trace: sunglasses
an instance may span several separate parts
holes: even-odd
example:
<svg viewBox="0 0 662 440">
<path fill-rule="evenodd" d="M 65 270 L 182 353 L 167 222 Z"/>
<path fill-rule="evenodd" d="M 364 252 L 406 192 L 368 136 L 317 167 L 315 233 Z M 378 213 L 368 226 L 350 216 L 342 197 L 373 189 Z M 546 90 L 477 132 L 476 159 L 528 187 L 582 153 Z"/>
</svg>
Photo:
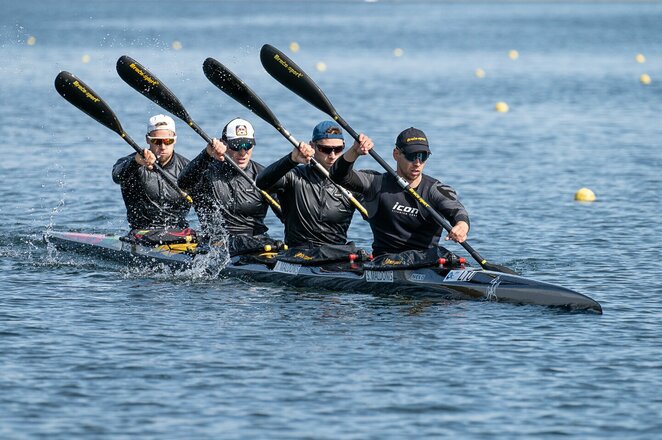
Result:
<svg viewBox="0 0 662 440">
<path fill-rule="evenodd" d="M 405 153 L 403 152 L 404 155 L 406 160 L 410 162 L 415 162 L 413 161 L 420 160 L 423 164 L 429 158 L 430 154 L 429 152 L 423 152 Z"/>
<path fill-rule="evenodd" d="M 254 145 L 248 142 L 246 143 L 239 144 L 237 145 L 230 144 L 229 143 L 228 148 L 234 151 L 241 151 L 239 150 L 244 149 L 247 151 L 252 149 Z"/>
<path fill-rule="evenodd" d="M 328 155 L 332 153 L 332 152 L 336 154 L 336 155 L 340 154 L 343 150 L 344 149 L 344 145 L 333 147 L 329 146 L 325 146 L 317 144 L 316 145 L 319 151 L 323 153 Z"/>
<path fill-rule="evenodd" d="M 167 137 L 169 138 L 155 137 L 147 136 L 148 139 L 150 143 L 154 145 L 158 145 L 162 144 L 168 146 L 174 144 L 176 137 Z"/>
</svg>

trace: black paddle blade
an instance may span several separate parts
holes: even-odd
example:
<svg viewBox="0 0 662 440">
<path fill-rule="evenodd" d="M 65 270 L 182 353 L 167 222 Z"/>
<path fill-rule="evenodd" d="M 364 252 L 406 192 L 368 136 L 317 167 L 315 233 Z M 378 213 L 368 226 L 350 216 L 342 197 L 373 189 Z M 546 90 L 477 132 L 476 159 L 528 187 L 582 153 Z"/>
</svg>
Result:
<svg viewBox="0 0 662 440">
<path fill-rule="evenodd" d="M 161 107 L 188 123 L 192 120 L 182 104 L 174 94 L 157 78 L 147 69 L 139 63 L 130 57 L 125 55 L 119 58 L 116 65 L 117 72 L 122 79 L 133 88 Z"/>
<path fill-rule="evenodd" d="M 213 84 L 232 98 L 244 106 L 277 129 L 281 130 L 281 125 L 276 117 L 262 100 L 248 86 L 226 67 L 218 61 L 210 57 L 205 60 L 203 64 L 203 70 L 205 75 L 209 80 Z"/>
<path fill-rule="evenodd" d="M 261 49 L 260 54 L 260 59 L 263 66 L 268 73 L 275 79 L 287 88 L 302 98 L 321 111 L 335 119 L 338 116 L 336 110 L 323 92 L 317 85 L 306 73 L 281 51 L 266 43 Z"/>
<path fill-rule="evenodd" d="M 121 136 L 125 136 L 124 131 L 119 121 L 114 113 L 106 103 L 88 86 L 74 75 L 66 71 L 62 71 L 56 76 L 54 84 L 55 88 L 62 97 L 69 102 L 95 120 Z"/>
</svg>

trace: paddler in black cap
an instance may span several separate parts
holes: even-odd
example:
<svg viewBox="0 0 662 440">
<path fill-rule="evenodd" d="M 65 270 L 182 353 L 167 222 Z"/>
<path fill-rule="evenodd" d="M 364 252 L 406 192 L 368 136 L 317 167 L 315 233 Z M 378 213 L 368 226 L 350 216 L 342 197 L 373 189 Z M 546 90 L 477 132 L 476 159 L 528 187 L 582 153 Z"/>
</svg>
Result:
<svg viewBox="0 0 662 440">
<path fill-rule="evenodd" d="M 388 253 L 397 253 L 409 250 L 426 250 L 437 246 L 443 229 L 418 203 L 413 196 L 403 191 L 392 175 L 371 170 L 353 171 L 353 165 L 359 156 L 367 154 L 374 145 L 362 134 L 357 142 L 337 160 L 331 170 L 332 179 L 348 189 L 361 193 L 370 216 L 369 221 L 374 237 L 373 248 L 373 255 L 377 256 Z M 427 137 L 423 131 L 411 127 L 398 134 L 392 154 L 397 165 L 396 174 L 406 180 L 412 188 L 438 212 L 446 218 L 453 226 L 446 238 L 460 243 L 466 240 L 469 229 L 469 216 L 453 188 L 423 173 L 427 161 L 431 154 Z"/>
<path fill-rule="evenodd" d="M 261 189 L 276 193 L 282 205 L 285 229 L 285 243 L 291 247 L 331 244 L 343 245 L 347 243 L 347 233 L 355 208 L 332 182 L 310 163 L 311 156 L 328 171 L 341 155 L 345 146 L 342 129 L 335 121 L 323 121 L 314 127 L 310 144 L 302 142 L 289 153 L 260 173 L 256 182 Z"/>
</svg>

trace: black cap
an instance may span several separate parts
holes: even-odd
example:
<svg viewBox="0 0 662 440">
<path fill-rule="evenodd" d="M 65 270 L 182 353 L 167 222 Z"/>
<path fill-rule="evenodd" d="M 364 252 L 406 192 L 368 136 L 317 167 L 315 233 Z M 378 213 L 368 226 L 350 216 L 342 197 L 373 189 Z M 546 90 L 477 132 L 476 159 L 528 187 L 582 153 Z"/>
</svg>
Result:
<svg viewBox="0 0 662 440">
<path fill-rule="evenodd" d="M 406 153 L 424 152 L 430 152 L 430 150 L 427 138 L 424 132 L 413 127 L 411 127 L 399 133 L 395 144 L 398 149 Z"/>
</svg>

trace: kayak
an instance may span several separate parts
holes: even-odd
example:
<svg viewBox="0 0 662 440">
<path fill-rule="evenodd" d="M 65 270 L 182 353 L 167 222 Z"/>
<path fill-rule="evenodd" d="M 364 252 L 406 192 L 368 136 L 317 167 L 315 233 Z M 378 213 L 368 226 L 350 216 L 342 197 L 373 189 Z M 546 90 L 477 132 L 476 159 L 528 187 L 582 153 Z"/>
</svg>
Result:
<svg viewBox="0 0 662 440">
<path fill-rule="evenodd" d="M 380 295 L 398 295 L 409 298 L 484 301 L 493 301 L 529 305 L 536 305 L 602 313 L 602 306 L 590 297 L 566 288 L 516 275 L 490 271 L 465 265 L 450 267 L 432 267 L 397 270 L 367 270 L 362 263 L 352 263 L 350 269 L 345 265 L 329 264 L 321 266 L 311 266 L 278 261 L 276 252 L 262 252 L 260 261 L 242 256 L 230 257 L 221 272 L 221 276 L 249 281 L 310 288 L 323 291 L 358 292 Z M 128 241 L 117 235 L 50 231 L 43 238 L 60 251 L 70 251 L 112 260 L 120 263 L 150 265 L 160 264 L 175 269 L 191 268 L 203 253 L 174 251 L 165 246 L 147 246 Z"/>
</svg>

